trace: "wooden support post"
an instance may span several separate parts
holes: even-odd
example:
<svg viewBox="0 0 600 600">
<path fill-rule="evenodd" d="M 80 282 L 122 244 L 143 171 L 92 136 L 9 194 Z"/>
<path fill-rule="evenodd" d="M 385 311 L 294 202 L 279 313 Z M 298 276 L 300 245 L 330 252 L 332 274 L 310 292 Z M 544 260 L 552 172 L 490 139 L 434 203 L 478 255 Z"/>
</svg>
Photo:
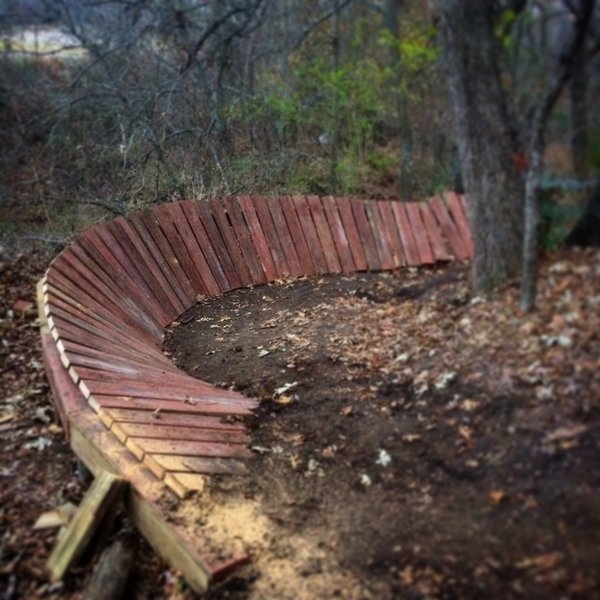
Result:
<svg viewBox="0 0 600 600">
<path fill-rule="evenodd" d="M 60 580 L 86 549 L 96 531 L 111 507 L 118 499 L 127 481 L 109 472 L 103 472 L 95 479 L 75 514 L 58 540 L 56 545 L 49 558 L 46 566 L 52 580 L 55 581 Z"/>
</svg>

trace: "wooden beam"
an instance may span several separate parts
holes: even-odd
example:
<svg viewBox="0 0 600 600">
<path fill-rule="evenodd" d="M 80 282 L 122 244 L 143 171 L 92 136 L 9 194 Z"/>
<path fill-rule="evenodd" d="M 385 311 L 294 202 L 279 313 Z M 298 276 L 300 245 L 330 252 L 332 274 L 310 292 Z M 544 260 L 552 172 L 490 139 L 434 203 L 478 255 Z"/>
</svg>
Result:
<svg viewBox="0 0 600 600">
<path fill-rule="evenodd" d="M 106 471 L 96 477 L 72 519 L 59 539 L 47 562 L 46 567 L 53 582 L 60 580 L 88 547 L 94 535 L 110 508 L 118 499 L 126 484 L 126 480 Z"/>
</svg>

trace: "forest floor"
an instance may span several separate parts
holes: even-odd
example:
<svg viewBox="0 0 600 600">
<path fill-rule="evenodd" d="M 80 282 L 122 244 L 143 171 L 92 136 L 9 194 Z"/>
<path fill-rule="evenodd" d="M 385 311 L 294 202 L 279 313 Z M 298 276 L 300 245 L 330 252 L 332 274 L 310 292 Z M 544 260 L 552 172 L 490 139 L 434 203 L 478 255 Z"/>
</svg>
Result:
<svg viewBox="0 0 600 600">
<path fill-rule="evenodd" d="M 221 513 L 228 525 L 210 534 L 232 537 L 250 553 L 251 562 L 210 593 L 211 599 L 457 597 L 600 597 L 600 503 L 600 252 L 568 251 L 545 260 L 540 283 L 539 309 L 526 317 L 516 309 L 517 286 L 508 285 L 486 299 L 471 296 L 465 266 L 285 282 L 236 292 L 201 303 L 182 317 L 169 333 L 166 348 L 177 364 L 195 376 L 260 397 L 262 405 L 251 424 L 253 453 L 246 476 L 213 479 L 200 500 L 206 506 L 208 528 Z M 50 259 L 47 253 L 26 253 L 0 263 L 0 598 L 79 598 L 96 558 L 90 556 L 60 584 L 49 584 L 43 569 L 58 530 L 33 528 L 41 513 L 80 501 L 85 489 L 53 409 L 43 370 L 34 303 L 36 283 Z M 176 573 L 166 568 L 121 516 L 113 537 L 123 537 L 136 550 L 127 598 L 193 598 Z"/>
</svg>

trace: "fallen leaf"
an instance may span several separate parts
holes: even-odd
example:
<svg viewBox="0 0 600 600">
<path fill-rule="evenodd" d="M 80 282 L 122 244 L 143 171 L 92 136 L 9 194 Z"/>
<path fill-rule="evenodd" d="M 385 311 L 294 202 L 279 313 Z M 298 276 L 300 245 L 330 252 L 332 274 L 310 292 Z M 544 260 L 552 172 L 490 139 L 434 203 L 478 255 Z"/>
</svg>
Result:
<svg viewBox="0 0 600 600">
<path fill-rule="evenodd" d="M 544 443 L 562 442 L 577 437 L 586 431 L 588 427 L 582 424 L 574 424 L 572 425 L 558 428 L 547 435 L 544 439 Z"/>
<path fill-rule="evenodd" d="M 498 505 L 504 500 L 507 498 L 507 494 L 502 490 L 493 490 L 489 492 L 488 496 L 492 502 L 493 504 Z"/>
<path fill-rule="evenodd" d="M 525 558 L 515 564 L 516 567 L 520 569 L 530 569 L 538 571 L 546 571 L 555 567 L 563 558 L 563 554 L 560 552 L 554 552 Z"/>
</svg>

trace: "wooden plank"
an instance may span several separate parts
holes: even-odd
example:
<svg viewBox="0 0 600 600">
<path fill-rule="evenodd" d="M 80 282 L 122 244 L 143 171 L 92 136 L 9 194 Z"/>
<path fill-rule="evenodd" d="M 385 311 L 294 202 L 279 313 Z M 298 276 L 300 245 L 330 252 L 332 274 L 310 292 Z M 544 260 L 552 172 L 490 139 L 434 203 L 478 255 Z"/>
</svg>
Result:
<svg viewBox="0 0 600 600">
<path fill-rule="evenodd" d="M 253 202 L 249 196 L 244 195 L 236 197 L 247 225 L 253 244 L 254 249 L 258 257 L 267 281 L 274 281 L 282 275 L 276 268 L 266 237 L 259 220 Z"/>
<path fill-rule="evenodd" d="M 150 252 L 134 226 L 123 217 L 119 217 L 109 224 L 115 231 L 115 237 L 118 237 L 125 250 L 142 272 L 146 280 L 153 289 L 156 295 L 160 295 L 159 301 L 166 307 L 171 307 L 170 314 L 174 314 L 173 318 L 185 311 L 185 307 L 180 300 L 177 294 L 165 276 L 156 259 Z"/>
<path fill-rule="evenodd" d="M 248 471 L 243 461 L 238 460 L 231 458 L 206 458 L 202 457 L 171 454 L 152 454 L 152 457 L 163 469 L 174 472 L 185 472 L 207 474 L 243 474 Z"/>
<path fill-rule="evenodd" d="M 317 270 L 304 233 L 297 214 L 295 203 L 291 197 L 286 196 L 281 198 L 281 208 L 291 236 L 291 240 L 301 265 L 302 274 L 304 276 L 317 274 Z"/>
<path fill-rule="evenodd" d="M 409 224 L 404 202 L 393 202 L 392 207 L 396 223 L 403 247 L 408 266 L 415 266 L 420 264 L 420 257 L 416 243 L 413 236 L 413 231 Z"/>
<path fill-rule="evenodd" d="M 369 270 L 382 270 L 382 265 L 381 260 L 378 254 L 377 247 L 373 233 L 367 216 L 364 202 L 356 199 L 351 199 L 350 203 L 358 231 L 363 244 L 367 260 Z"/>
<path fill-rule="evenodd" d="M 329 226 L 336 249 L 341 268 L 344 273 L 354 272 L 356 269 L 352 255 L 349 242 L 338 209 L 336 200 L 331 196 L 322 197 L 322 203 L 327 221 Z"/>
<path fill-rule="evenodd" d="M 222 199 L 218 198 L 212 198 L 209 202 L 210 211 L 218 227 L 221 237 L 224 242 L 235 269 L 236 274 L 239 278 L 241 285 L 246 286 L 254 285 L 253 276 L 242 252 L 238 238 L 227 210 Z"/>
<path fill-rule="evenodd" d="M 108 510 L 119 498 L 124 489 L 126 481 L 120 477 L 107 472 L 105 472 L 97 476 L 64 532 L 58 539 L 57 543 L 48 560 L 46 566 L 52 581 L 59 581 L 83 553 L 91 541 L 94 534 L 100 526 Z"/>
<path fill-rule="evenodd" d="M 132 449 L 137 446 L 144 454 L 170 454 L 194 456 L 196 457 L 241 458 L 250 456 L 250 451 L 243 445 L 212 442 L 204 442 L 185 440 L 169 440 L 145 438 L 130 438 L 125 446 L 129 448 L 132 441 L 135 440 L 131 445 Z"/>
<path fill-rule="evenodd" d="M 185 246 L 192 261 L 193 267 L 200 278 L 204 289 L 206 289 L 209 296 L 217 296 L 221 294 L 221 289 L 214 276 L 195 235 L 180 203 L 172 203 L 165 207 L 165 213 L 169 207 L 168 213 L 170 214 L 174 224 Z"/>
<path fill-rule="evenodd" d="M 415 241 L 419 254 L 421 264 L 433 264 L 435 260 L 434 254 L 429 243 L 429 240 L 426 229 L 421 217 L 421 213 L 418 206 L 418 203 L 413 202 L 409 202 L 404 205 L 406 210 L 408 219 L 413 232 L 413 238 Z"/>
<path fill-rule="evenodd" d="M 184 308 L 180 311 L 183 312 L 193 304 L 194 295 L 190 282 L 183 276 L 186 282 L 182 283 L 180 281 L 182 274 L 178 275 L 172 266 L 176 261 L 173 255 L 172 250 L 166 239 L 150 215 L 142 213 L 134 213 L 128 217 L 128 221 L 141 239 L 148 252 L 157 265 L 164 278 L 178 298 L 180 305 Z M 147 225 L 151 220 L 154 224 L 150 226 L 153 228 L 154 236 Z M 159 240 L 158 244 L 155 237 Z"/>
<path fill-rule="evenodd" d="M 122 253 L 117 252 L 116 242 L 107 241 L 100 235 L 106 231 L 98 225 L 96 228 L 86 230 L 79 240 L 80 244 L 102 269 L 109 278 L 113 280 L 121 295 L 125 295 L 133 299 L 148 316 L 162 328 L 169 322 L 168 317 L 157 306 L 156 300 L 149 291 L 146 285 L 141 283 L 138 277 L 134 277 L 132 272 L 128 272 L 119 261 L 113 250 L 121 257 Z M 110 244 L 115 244 L 114 248 L 109 248 Z"/>
<path fill-rule="evenodd" d="M 455 223 L 451 217 L 446 204 L 442 199 L 436 196 L 431 199 L 430 204 L 435 217 L 440 226 L 445 237 L 448 241 L 452 252 L 456 259 L 460 261 L 466 260 L 469 254 L 463 242 Z"/>
<path fill-rule="evenodd" d="M 253 284 L 265 283 L 267 279 L 265 272 L 264 272 L 247 223 L 246 223 L 237 197 L 225 197 L 223 200 L 227 214 L 230 219 L 242 252 L 251 274 Z"/>
<path fill-rule="evenodd" d="M 182 201 L 179 204 L 186 217 L 198 245 L 208 265 L 212 275 L 218 287 L 219 293 L 223 293 L 232 289 L 232 285 L 229 281 L 219 258 L 200 218 L 193 202 L 189 201 Z"/>
<path fill-rule="evenodd" d="M 69 352 L 68 354 L 69 366 L 73 365 L 77 369 L 82 367 L 107 371 L 111 371 L 119 375 L 129 376 L 138 374 L 143 370 L 149 367 L 154 367 L 156 373 L 177 373 L 176 368 L 171 369 L 165 368 L 165 365 L 161 363 L 155 363 L 151 365 L 146 364 L 142 364 L 131 359 L 117 359 L 113 356 L 105 354 L 103 359 Z"/>
<path fill-rule="evenodd" d="M 207 429 L 199 427 L 173 426 L 163 424 L 160 420 L 152 424 L 126 423 L 119 423 L 119 425 L 128 437 L 179 440 L 203 441 L 208 442 L 219 442 L 233 444 L 240 444 L 247 445 L 249 441 L 249 437 L 246 433 L 237 431 L 222 431 L 214 429 Z"/>
<path fill-rule="evenodd" d="M 272 218 L 276 233 L 281 245 L 282 250 L 290 273 L 293 277 L 299 277 L 305 274 L 294 243 L 293 237 L 283 212 L 281 199 L 277 198 L 272 198 L 265 201 L 268 206 L 269 212 Z"/>
<path fill-rule="evenodd" d="M 166 411 L 151 412 L 132 409 L 110 409 L 106 411 L 112 420 L 121 423 L 136 423 L 143 424 L 160 423 L 161 425 L 194 427 L 230 431 L 245 431 L 246 428 L 243 423 L 229 422 L 220 417 L 213 417 L 194 414 L 189 414 L 173 413 Z"/>
<path fill-rule="evenodd" d="M 372 231 L 381 265 L 382 269 L 393 269 L 395 266 L 393 254 L 387 234 L 382 221 L 379 209 L 379 202 L 375 201 L 365 202 L 366 213 L 371 226 Z"/>
<path fill-rule="evenodd" d="M 186 277 L 190 282 L 196 295 L 210 296 L 208 288 L 198 270 L 195 266 L 194 261 L 187 248 L 186 241 L 178 230 L 175 223 L 175 213 L 179 221 L 181 220 L 179 211 L 173 213 L 173 205 L 159 205 L 154 210 L 154 214 L 159 226 L 168 240 L 180 266 L 181 266 Z"/>
<path fill-rule="evenodd" d="M 277 276 L 278 279 L 288 277 L 292 274 L 287 262 L 283 248 L 274 222 L 270 211 L 267 199 L 261 196 L 254 196 L 253 201 L 256 213 L 266 240 L 267 245 L 271 254 Z"/>
<path fill-rule="evenodd" d="M 222 236 L 216 221 L 209 208 L 208 202 L 204 201 L 198 201 L 193 203 L 194 208 L 198 215 L 203 227 L 216 254 L 226 276 L 230 289 L 237 289 L 243 285 L 230 253 L 226 242 Z"/>
<path fill-rule="evenodd" d="M 394 268 L 406 266 L 407 262 L 405 257 L 399 232 L 396 223 L 392 206 L 392 201 L 382 201 L 377 203 L 381 215 L 381 219 L 388 241 L 392 257 Z"/>
<path fill-rule="evenodd" d="M 323 248 L 315 226 L 308 202 L 305 196 L 296 195 L 292 197 L 296 210 L 299 222 L 302 228 L 307 245 L 318 274 L 325 274 L 329 272 L 327 262 Z"/>
<path fill-rule="evenodd" d="M 445 195 L 446 201 L 452 216 L 456 224 L 464 246 L 467 252 L 467 259 L 473 256 L 473 245 L 470 228 L 465 210 L 462 202 L 457 194 L 453 192 L 446 192 Z"/>
<path fill-rule="evenodd" d="M 342 272 L 342 267 L 340 261 L 330 228 L 326 217 L 324 208 L 319 197 L 314 195 L 306 197 L 312 215 L 315 226 L 324 254 L 327 265 L 328 272 L 333 273 L 338 273 Z"/>
<path fill-rule="evenodd" d="M 352 208 L 352 203 L 350 199 L 346 198 L 336 198 L 339 212 L 347 237 L 355 266 L 357 271 L 365 271 L 369 268 L 365 250 L 362 239 L 357 227 Z"/>
<path fill-rule="evenodd" d="M 443 261 L 448 261 L 452 259 L 452 257 L 448 251 L 444 242 L 443 236 L 438 224 L 432 212 L 428 202 L 419 203 L 419 206 L 435 259 Z"/>
<path fill-rule="evenodd" d="M 163 327 L 170 323 L 177 314 L 170 305 L 168 298 L 163 292 L 148 270 L 151 278 L 149 282 L 144 275 L 143 261 L 135 261 L 135 257 L 128 254 L 126 246 L 123 246 L 122 241 L 126 239 L 124 235 L 119 235 L 120 230 L 109 224 L 100 224 L 95 227 L 95 231 L 105 244 L 106 248 L 117 260 L 119 264 L 124 270 L 129 280 L 135 283 L 136 288 L 140 290 L 143 296 L 149 303 L 151 311 L 155 314 Z"/>
<path fill-rule="evenodd" d="M 227 417 L 231 415 L 243 415 L 252 414 L 252 408 L 244 409 L 238 407 L 234 410 L 227 409 L 220 405 L 201 403 L 192 404 L 178 399 L 167 399 L 148 397 L 135 397 L 128 395 L 107 395 L 94 393 L 88 398 L 88 402 L 93 409 L 97 412 L 102 409 L 130 409 L 154 412 L 171 412 L 181 414 L 220 415 Z"/>
<path fill-rule="evenodd" d="M 183 295 L 183 303 L 186 309 L 194 305 L 197 293 L 192 283 L 183 268 L 176 253 L 173 248 L 170 240 L 168 239 L 160 225 L 154 210 L 139 213 L 139 218 L 144 229 L 148 231 L 161 256 L 168 266 L 171 274 L 169 281 L 172 281 L 172 285 L 176 285 Z M 132 220 L 135 225 L 136 220 Z"/>
</svg>

